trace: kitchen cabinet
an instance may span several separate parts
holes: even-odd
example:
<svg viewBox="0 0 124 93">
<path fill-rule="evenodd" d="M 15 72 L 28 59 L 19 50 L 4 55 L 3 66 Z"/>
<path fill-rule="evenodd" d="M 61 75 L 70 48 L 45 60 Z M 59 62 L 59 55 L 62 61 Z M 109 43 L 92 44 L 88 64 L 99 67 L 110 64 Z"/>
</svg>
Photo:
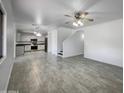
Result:
<svg viewBox="0 0 124 93">
<path fill-rule="evenodd" d="M 43 45 L 38 45 L 38 50 L 44 50 L 45 48 L 45 46 Z"/>
<path fill-rule="evenodd" d="M 25 53 L 27 51 L 31 51 L 31 45 L 26 45 L 25 48 Z"/>
<path fill-rule="evenodd" d="M 16 56 L 24 55 L 24 46 L 16 46 Z"/>
</svg>

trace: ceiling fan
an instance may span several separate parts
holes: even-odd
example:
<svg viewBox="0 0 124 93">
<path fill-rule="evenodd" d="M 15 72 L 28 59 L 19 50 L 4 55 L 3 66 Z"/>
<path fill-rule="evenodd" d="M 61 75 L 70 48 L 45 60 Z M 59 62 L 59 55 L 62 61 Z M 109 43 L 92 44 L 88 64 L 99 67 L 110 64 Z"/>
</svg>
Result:
<svg viewBox="0 0 124 93">
<path fill-rule="evenodd" d="M 63 15 L 67 17 L 73 18 L 73 22 L 74 20 L 73 25 L 77 27 L 79 26 L 83 26 L 84 25 L 84 21 L 94 22 L 93 21 L 95 20 L 91 18 L 86 17 L 89 15 L 89 12 L 77 11 L 79 12 L 74 12 L 74 15 L 67 15 L 69 14 Z M 71 23 L 72 22 L 68 21 L 66 22 L 64 23 L 67 24 Z"/>
</svg>

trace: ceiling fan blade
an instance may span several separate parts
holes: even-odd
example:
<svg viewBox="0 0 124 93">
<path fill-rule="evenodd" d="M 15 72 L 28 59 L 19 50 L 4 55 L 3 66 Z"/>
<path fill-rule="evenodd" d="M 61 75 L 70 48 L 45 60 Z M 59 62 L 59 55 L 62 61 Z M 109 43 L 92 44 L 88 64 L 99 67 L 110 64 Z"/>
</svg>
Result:
<svg viewBox="0 0 124 93">
<path fill-rule="evenodd" d="M 63 15 L 67 17 L 73 17 L 70 15 Z"/>
<path fill-rule="evenodd" d="M 91 18 L 84 18 L 81 20 L 87 20 L 93 22 L 95 20 Z"/>
<path fill-rule="evenodd" d="M 88 12 L 84 12 L 84 15 L 88 15 L 89 13 Z"/>
<path fill-rule="evenodd" d="M 93 19 L 89 19 L 87 20 L 93 22 L 95 20 Z"/>
<path fill-rule="evenodd" d="M 69 22 L 65 22 L 65 24 L 69 24 L 71 22 L 67 21 Z"/>
<path fill-rule="evenodd" d="M 36 24 L 31 24 L 34 26 L 36 26 Z"/>
</svg>

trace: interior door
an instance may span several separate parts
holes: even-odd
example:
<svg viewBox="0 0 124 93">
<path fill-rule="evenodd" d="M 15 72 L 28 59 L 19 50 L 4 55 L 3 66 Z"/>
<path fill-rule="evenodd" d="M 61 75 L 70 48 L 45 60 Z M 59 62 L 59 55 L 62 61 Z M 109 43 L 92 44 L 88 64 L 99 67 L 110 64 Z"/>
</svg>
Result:
<svg viewBox="0 0 124 93">
<path fill-rule="evenodd" d="M 4 57 L 3 56 L 3 14 L 1 10 L 0 11 L 0 58 Z"/>
</svg>

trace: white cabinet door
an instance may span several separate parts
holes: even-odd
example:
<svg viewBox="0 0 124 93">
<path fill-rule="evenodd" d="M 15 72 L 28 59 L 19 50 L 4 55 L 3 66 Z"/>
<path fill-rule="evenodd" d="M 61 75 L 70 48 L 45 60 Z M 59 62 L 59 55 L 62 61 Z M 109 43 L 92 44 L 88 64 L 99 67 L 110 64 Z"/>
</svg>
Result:
<svg viewBox="0 0 124 93">
<path fill-rule="evenodd" d="M 24 46 L 16 46 L 16 56 L 19 56 L 24 54 Z"/>
<path fill-rule="evenodd" d="M 44 45 L 38 45 L 38 50 L 41 50 L 45 49 Z"/>
<path fill-rule="evenodd" d="M 30 45 L 26 45 L 25 47 L 25 51 L 31 51 L 31 46 Z"/>
</svg>

